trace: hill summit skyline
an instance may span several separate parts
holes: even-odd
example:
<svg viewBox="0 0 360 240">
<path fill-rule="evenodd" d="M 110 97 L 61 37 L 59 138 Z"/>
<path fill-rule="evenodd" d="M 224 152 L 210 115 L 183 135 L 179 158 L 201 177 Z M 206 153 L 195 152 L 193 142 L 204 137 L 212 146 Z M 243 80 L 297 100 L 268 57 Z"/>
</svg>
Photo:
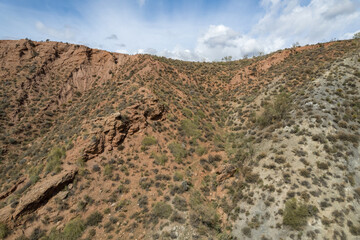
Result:
<svg viewBox="0 0 360 240">
<path fill-rule="evenodd" d="M 351 39 L 355 33 L 360 32 L 360 2 L 356 0 L 331 1 L 319 0 L 250 0 L 198 1 L 182 0 L 178 1 L 162 0 L 157 1 L 151 0 L 107 0 L 103 1 L 89 0 L 73 1 L 25 0 L 3 0 L 0 4 L 0 20 L 4 23 L 0 27 L 0 39 L 15 39 L 27 38 L 39 41 L 49 39 L 53 41 L 67 42 L 114 52 L 132 54 L 143 53 L 190 61 L 219 61 L 225 57 L 231 56 L 235 60 L 262 54 L 266 54 L 295 45 L 308 45 L 336 40 Z"/>
</svg>

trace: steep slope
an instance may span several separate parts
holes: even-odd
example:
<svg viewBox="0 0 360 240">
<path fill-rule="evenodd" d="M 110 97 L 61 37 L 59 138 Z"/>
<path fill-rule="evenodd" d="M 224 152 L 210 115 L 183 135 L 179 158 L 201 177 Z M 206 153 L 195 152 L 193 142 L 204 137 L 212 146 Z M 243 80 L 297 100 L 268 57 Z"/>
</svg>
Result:
<svg viewBox="0 0 360 240">
<path fill-rule="evenodd" d="M 147 55 L 131 56 L 90 49 L 83 46 L 51 42 L 34 42 L 30 40 L 0 41 L 0 60 L 1 70 L 0 147 L 1 155 L 0 236 L 6 236 L 10 239 L 153 239 L 288 239 L 351 239 L 360 234 L 359 209 L 360 194 L 359 157 L 359 115 L 360 42 L 356 40 L 334 42 L 283 50 L 264 56 L 232 62 L 210 63 L 185 62 Z"/>
<path fill-rule="evenodd" d="M 292 101 L 284 104 L 286 98 L 282 96 L 273 106 L 266 106 L 262 116 L 258 121 L 261 131 L 257 131 L 253 136 L 258 139 L 253 143 L 254 153 L 252 168 L 254 174 L 258 174 L 257 184 L 241 191 L 244 196 L 251 196 L 251 200 L 240 202 L 239 207 L 239 213 L 233 232 L 236 236 L 251 237 L 255 239 L 278 239 L 290 237 L 302 239 L 353 239 L 355 235 L 359 235 L 359 226 L 358 217 L 360 213 L 359 198 L 359 110 L 359 52 L 339 61 L 334 63 L 321 76 L 306 84 L 291 95 Z M 266 126 L 271 119 L 269 109 L 274 106 L 289 108 L 286 124 L 279 125 L 278 127 Z M 276 92 L 276 88 L 269 88 L 270 94 Z"/>
</svg>

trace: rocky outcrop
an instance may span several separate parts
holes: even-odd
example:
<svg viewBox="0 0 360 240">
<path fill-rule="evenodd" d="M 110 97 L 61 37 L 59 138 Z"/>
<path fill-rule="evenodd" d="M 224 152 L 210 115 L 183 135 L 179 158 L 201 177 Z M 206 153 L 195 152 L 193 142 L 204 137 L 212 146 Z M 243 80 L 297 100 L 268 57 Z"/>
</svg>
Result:
<svg viewBox="0 0 360 240">
<path fill-rule="evenodd" d="M 27 178 L 22 178 L 16 182 L 13 186 L 6 191 L 2 193 L 0 193 L 0 200 L 5 198 L 9 196 L 11 194 L 16 191 L 19 185 L 23 183 L 26 179 Z"/>
<path fill-rule="evenodd" d="M 119 146 L 123 142 L 127 135 L 132 135 L 142 129 L 145 129 L 151 121 L 162 121 L 165 117 L 166 108 L 163 104 L 159 103 L 157 99 L 148 99 L 147 101 L 130 106 L 120 113 L 115 113 L 107 117 L 95 119 L 91 124 L 97 126 L 103 126 L 99 129 L 93 130 L 84 151 L 84 155 L 83 156 L 84 160 L 88 160 L 103 152 L 106 149 L 110 151 L 115 147 Z"/>
<path fill-rule="evenodd" d="M 217 176 L 217 180 L 218 182 L 222 182 L 227 179 L 231 177 L 235 174 L 238 169 L 233 165 L 229 164 L 222 166 L 217 169 L 216 172 Z"/>
<path fill-rule="evenodd" d="M 32 212 L 36 210 L 40 207 L 46 204 L 47 202 L 67 185 L 73 181 L 77 173 L 77 169 L 71 169 L 73 170 L 66 171 L 54 176 L 50 176 L 45 178 L 41 181 L 36 184 L 20 199 L 19 203 L 15 209 L 15 211 L 8 206 L 0 210 L 0 220 L 14 224 L 15 224 L 15 220 L 24 215 Z"/>
</svg>

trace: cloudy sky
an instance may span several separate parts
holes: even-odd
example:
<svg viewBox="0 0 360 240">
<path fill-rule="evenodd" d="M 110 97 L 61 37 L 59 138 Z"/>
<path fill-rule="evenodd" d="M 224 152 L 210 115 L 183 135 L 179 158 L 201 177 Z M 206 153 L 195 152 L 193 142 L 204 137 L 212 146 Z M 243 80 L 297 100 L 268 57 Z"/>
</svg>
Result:
<svg viewBox="0 0 360 240">
<path fill-rule="evenodd" d="M 345 39 L 352 38 L 353 34 L 360 31 L 360 0 L 205 0 L 83 0 L 0 0 L 0 39 L 14 39 L 29 38 L 33 40 L 52 40 L 86 45 L 90 47 L 131 54 L 140 53 L 147 53 L 185 60 L 200 61 L 210 61 L 219 60 L 225 56 L 231 56 L 235 59 L 265 53 L 292 46 L 296 42 L 302 45 L 328 41 L 335 39 Z"/>
</svg>

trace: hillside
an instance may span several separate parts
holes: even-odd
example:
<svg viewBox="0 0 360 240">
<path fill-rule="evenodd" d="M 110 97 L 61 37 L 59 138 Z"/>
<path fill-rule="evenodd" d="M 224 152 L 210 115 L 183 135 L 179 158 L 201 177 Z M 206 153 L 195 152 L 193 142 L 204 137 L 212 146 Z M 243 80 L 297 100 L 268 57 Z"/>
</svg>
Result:
<svg viewBox="0 0 360 240">
<path fill-rule="evenodd" d="M 35 42 L 30 40 L 0 41 L 0 238 L 15 239 L 267 239 L 360 239 L 360 94 L 360 39 L 354 39 L 281 50 L 264 56 L 228 62 L 203 63 L 182 61 L 147 55 L 126 55 L 91 49 L 84 46 L 53 42 Z"/>
</svg>

